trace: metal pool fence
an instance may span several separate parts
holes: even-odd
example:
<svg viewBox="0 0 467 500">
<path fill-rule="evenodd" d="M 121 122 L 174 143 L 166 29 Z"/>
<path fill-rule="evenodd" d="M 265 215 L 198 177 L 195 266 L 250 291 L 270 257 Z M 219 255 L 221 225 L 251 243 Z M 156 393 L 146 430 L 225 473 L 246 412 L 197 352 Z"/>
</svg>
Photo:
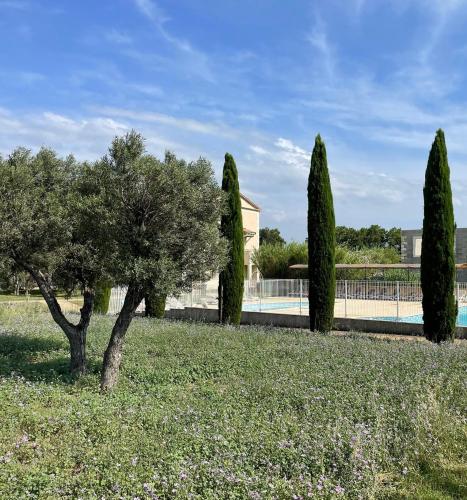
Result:
<svg viewBox="0 0 467 500">
<path fill-rule="evenodd" d="M 336 284 L 335 307 L 335 318 L 356 318 L 377 319 L 393 321 L 422 322 L 422 295 L 420 282 L 353 280 L 338 280 Z M 294 279 L 279 279 L 275 280 L 245 281 L 243 303 L 243 311 L 250 311 L 304 315 L 308 315 L 308 280 Z M 216 284 L 204 283 L 194 287 L 191 293 L 183 295 L 177 299 L 180 307 L 194 307 L 217 308 L 217 300 L 218 292 Z M 467 283 L 455 283 L 455 295 L 459 305 L 458 323 L 467 325 Z"/>
<path fill-rule="evenodd" d="M 352 280 L 338 280 L 336 284 L 335 307 L 334 314 L 336 318 L 359 318 L 422 323 L 422 295 L 420 282 Z M 283 314 L 308 315 L 308 297 L 309 293 L 308 280 L 292 279 L 245 281 L 243 303 L 243 311 L 250 311 Z M 198 307 L 215 309 L 218 305 L 218 293 L 217 284 L 213 281 L 194 286 L 191 292 L 177 297 L 170 297 L 167 301 L 167 309 L 178 309 L 186 307 Z M 0 309 L 25 310 L 32 312 L 47 311 L 47 307 L 41 296 L 19 297 L 9 296 L 0 296 Z M 467 283 L 455 283 L 455 295 L 459 305 L 458 326 L 467 326 Z M 127 289 L 121 287 L 112 289 L 108 314 L 115 315 L 119 313 L 123 305 Z M 78 314 L 82 305 L 82 298 L 78 296 L 69 299 L 58 298 L 60 304 L 65 313 Z M 144 300 L 138 307 L 137 312 L 143 312 L 145 307 Z"/>
</svg>

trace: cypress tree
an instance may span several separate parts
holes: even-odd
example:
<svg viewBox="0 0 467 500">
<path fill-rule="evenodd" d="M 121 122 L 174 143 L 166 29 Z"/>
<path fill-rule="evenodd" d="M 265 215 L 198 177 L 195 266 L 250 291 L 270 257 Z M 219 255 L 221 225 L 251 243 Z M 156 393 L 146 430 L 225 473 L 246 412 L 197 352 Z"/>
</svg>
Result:
<svg viewBox="0 0 467 500">
<path fill-rule="evenodd" d="M 237 168 L 234 159 L 230 154 L 226 153 L 223 171 L 222 189 L 226 193 L 227 203 L 227 208 L 221 219 L 221 235 L 227 239 L 229 246 L 227 264 L 220 274 L 219 279 L 219 322 L 239 325 L 241 317 L 244 283 L 244 240 L 240 193 Z"/>
<path fill-rule="evenodd" d="M 455 228 L 449 168 L 444 134 L 443 130 L 438 130 L 430 152 L 425 176 L 424 195 L 424 213 L 421 258 L 421 282 L 423 297 L 423 309 L 424 333 L 427 339 L 434 342 L 453 340 L 455 333 L 455 327 L 457 312 L 457 306 L 454 295 L 455 269 L 454 241 L 455 235 Z"/>
<path fill-rule="evenodd" d="M 112 285 L 107 281 L 100 281 L 95 287 L 95 296 L 93 306 L 93 312 L 99 314 L 107 314 L 109 308 Z"/>
<path fill-rule="evenodd" d="M 309 308 L 310 330 L 326 332 L 331 330 L 333 323 L 335 292 L 335 222 L 332 193 L 327 163 L 326 149 L 321 137 L 317 135 L 311 159 L 311 164 L 308 182 L 308 260 L 309 294 Z"/>
<path fill-rule="evenodd" d="M 151 290 L 145 294 L 145 316 L 150 317 L 159 318 L 163 318 L 165 314 L 165 308 L 167 295 L 163 294 L 158 294 L 155 290 Z"/>
</svg>

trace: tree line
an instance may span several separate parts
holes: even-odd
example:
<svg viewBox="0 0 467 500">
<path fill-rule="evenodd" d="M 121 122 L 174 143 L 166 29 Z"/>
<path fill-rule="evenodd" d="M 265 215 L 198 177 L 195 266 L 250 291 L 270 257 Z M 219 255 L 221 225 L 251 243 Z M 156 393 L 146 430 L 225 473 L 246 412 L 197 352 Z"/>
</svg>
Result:
<svg viewBox="0 0 467 500">
<path fill-rule="evenodd" d="M 308 279 L 308 270 L 293 269 L 289 267 L 295 264 L 308 264 L 308 243 L 291 242 L 282 245 L 265 243 L 258 248 L 253 254 L 253 261 L 264 279 Z M 374 263 L 391 264 L 400 262 L 400 254 L 392 247 L 364 247 L 357 249 L 352 249 L 344 245 L 337 244 L 335 251 L 335 264 L 357 264 Z M 337 269 L 336 274 L 336 279 L 382 279 L 381 271 L 376 270 L 372 271 L 350 270 Z M 398 280 L 403 281 L 407 280 L 407 273 L 397 270 L 385 271 L 384 280 Z"/>
<path fill-rule="evenodd" d="M 454 242 L 455 227 L 449 167 L 444 131 L 438 130 L 429 155 L 423 192 L 424 198 L 424 211 L 421 262 L 421 284 L 423 296 L 423 327 L 426 338 L 434 342 L 452 341 L 454 337 L 457 313 L 457 305 L 454 295 L 455 269 Z M 329 331 L 332 327 L 334 309 L 335 289 L 336 233 L 332 194 L 329 176 L 325 146 L 319 134 L 316 138 L 311 160 L 308 184 L 308 265 L 310 330 Z"/>
<path fill-rule="evenodd" d="M 340 246 L 344 246 L 352 250 L 357 250 L 373 248 L 393 248 L 396 252 L 400 253 L 401 245 L 401 229 L 395 227 L 386 229 L 378 225 L 373 225 L 357 229 L 352 227 L 342 226 L 335 227 L 336 245 Z M 282 237 L 278 228 L 272 228 L 266 227 L 260 229 L 260 245 L 285 245 L 286 241 Z"/>
</svg>

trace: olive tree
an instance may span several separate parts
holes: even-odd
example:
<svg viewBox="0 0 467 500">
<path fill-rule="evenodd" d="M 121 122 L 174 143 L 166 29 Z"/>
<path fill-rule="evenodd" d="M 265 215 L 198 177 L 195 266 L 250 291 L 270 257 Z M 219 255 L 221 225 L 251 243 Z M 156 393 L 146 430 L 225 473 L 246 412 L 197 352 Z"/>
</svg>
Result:
<svg viewBox="0 0 467 500">
<path fill-rule="evenodd" d="M 176 158 L 173 154 L 167 153 L 163 162 L 146 153 L 141 135 L 132 132 L 123 137 L 115 138 L 108 154 L 96 167 L 104 181 L 103 187 L 106 209 L 111 215 L 111 226 L 107 233 L 114 246 L 112 269 L 112 279 L 115 284 L 128 287 L 123 306 L 114 325 L 104 357 L 101 381 L 101 390 L 111 389 L 116 384 L 123 351 L 124 339 L 137 307 L 147 293 L 156 291 L 159 296 L 175 295 L 181 292 L 190 290 L 194 282 L 205 281 L 223 264 L 226 246 L 219 234 L 219 226 L 223 195 L 215 180 L 211 164 L 204 159 L 189 163 Z"/>
<path fill-rule="evenodd" d="M 3 268 L 14 270 L 26 271 L 36 283 L 47 305 L 54 320 L 64 332 L 70 344 L 70 369 L 75 376 L 84 373 L 86 368 L 86 336 L 92 312 L 95 283 L 105 275 L 105 268 L 102 261 L 108 253 L 102 244 L 97 245 L 105 231 L 105 219 L 99 207 L 103 206 L 95 187 L 95 179 L 89 180 L 90 166 L 80 164 L 71 156 L 61 160 L 52 150 L 43 148 L 35 155 L 23 148 L 18 148 L 5 160 L 0 160 L 0 258 Z M 71 294 L 76 288 L 83 292 L 83 304 L 78 321 L 74 323 L 65 316 L 56 297 L 56 289 L 62 289 Z"/>
</svg>

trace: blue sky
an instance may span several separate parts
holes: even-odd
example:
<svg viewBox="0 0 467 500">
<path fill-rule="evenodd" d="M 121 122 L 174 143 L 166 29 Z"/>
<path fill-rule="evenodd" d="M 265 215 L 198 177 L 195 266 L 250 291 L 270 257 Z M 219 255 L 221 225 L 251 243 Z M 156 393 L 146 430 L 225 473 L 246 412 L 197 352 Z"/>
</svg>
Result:
<svg viewBox="0 0 467 500">
<path fill-rule="evenodd" d="M 337 224 L 418 227 L 422 224 L 422 186 L 428 153 L 437 127 L 445 129 L 450 160 L 457 225 L 467 225 L 467 0 L 328 0 L 324 1 L 284 0 L 112 0 L 92 1 L 0 0 L 0 29 L 3 37 L 0 55 L 0 152 L 5 155 L 19 144 L 35 149 L 46 144 L 65 154 L 72 152 L 82 159 L 95 159 L 105 152 L 113 136 L 135 128 L 146 137 L 148 151 L 162 157 L 166 148 L 190 160 L 202 155 L 211 160 L 219 179 L 226 150 L 236 157 L 242 191 L 262 207 L 262 225 L 279 227 L 287 239 L 303 240 L 306 232 L 306 187 L 311 150 L 318 131 L 326 142 L 334 196 Z"/>
</svg>

